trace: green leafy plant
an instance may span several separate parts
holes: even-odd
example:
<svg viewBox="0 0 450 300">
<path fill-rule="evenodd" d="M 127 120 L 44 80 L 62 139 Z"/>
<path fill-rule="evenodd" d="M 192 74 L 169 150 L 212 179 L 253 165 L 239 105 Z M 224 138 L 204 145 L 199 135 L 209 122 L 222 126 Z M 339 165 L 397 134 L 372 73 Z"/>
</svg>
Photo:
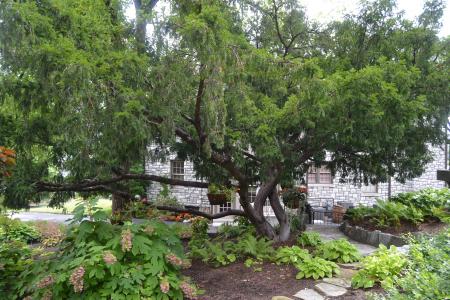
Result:
<svg viewBox="0 0 450 300">
<path fill-rule="evenodd" d="M 173 196 L 167 184 L 162 184 L 162 188 L 156 198 L 153 204 L 156 206 L 165 206 L 178 207 L 182 207 L 183 205 L 179 202 L 175 196 Z"/>
<path fill-rule="evenodd" d="M 189 242 L 189 246 L 191 249 L 196 248 L 202 248 L 205 243 L 208 239 L 208 233 L 207 233 L 209 226 L 209 221 L 205 218 L 201 217 L 197 217 L 192 220 L 192 234 L 191 238 Z"/>
<path fill-rule="evenodd" d="M 22 290 L 25 283 L 20 277 L 23 271 L 31 267 L 33 262 L 32 257 L 32 249 L 22 242 L 17 240 L 11 240 L 7 242 L 0 242 L 0 290 L 3 299 L 17 299 L 19 296 L 18 291 Z"/>
<path fill-rule="evenodd" d="M 360 206 L 358 207 L 349 209 L 345 212 L 344 219 L 349 220 L 353 223 L 356 224 L 360 223 L 366 219 L 366 218 L 370 217 L 374 214 L 375 210 L 374 208 L 365 206 Z"/>
<path fill-rule="evenodd" d="M 435 189 L 429 188 L 416 192 L 402 193 L 388 199 L 391 202 L 400 203 L 418 209 L 425 217 L 433 216 L 433 209 L 446 206 L 450 201 L 450 189 L 446 188 L 440 189 Z"/>
<path fill-rule="evenodd" d="M 275 257 L 275 261 L 279 264 L 282 263 L 295 265 L 303 262 L 305 259 L 310 258 L 310 254 L 309 254 L 308 250 L 299 248 L 298 246 L 294 246 L 290 247 L 284 246 L 286 247 L 281 247 L 277 249 Z"/>
<path fill-rule="evenodd" d="M 235 189 L 230 187 L 226 187 L 226 186 L 214 183 L 208 185 L 208 193 L 211 194 L 222 194 L 226 195 L 227 201 L 233 201 L 234 197 L 235 199 L 234 194 L 236 193 Z"/>
<path fill-rule="evenodd" d="M 385 245 L 380 245 L 378 250 L 372 254 L 366 257 L 362 261 L 362 269 L 352 277 L 352 286 L 356 288 L 368 288 L 372 287 L 379 281 L 384 287 L 392 285 L 395 276 L 397 276 L 403 269 L 406 265 L 407 261 L 406 256 L 400 253 L 395 246 L 391 246 L 388 250 Z"/>
<path fill-rule="evenodd" d="M 299 272 L 296 276 L 297 279 L 308 278 L 314 278 L 315 280 L 326 277 L 331 277 L 335 274 L 339 274 L 339 268 L 337 264 L 331 261 L 329 261 L 319 257 L 310 257 L 305 258 L 302 262 L 295 265 Z"/>
<path fill-rule="evenodd" d="M 310 231 L 305 231 L 300 234 L 297 240 L 297 243 L 303 247 L 308 246 L 315 247 L 323 243 L 318 232 Z"/>
<path fill-rule="evenodd" d="M 196 289 L 180 273 L 180 269 L 189 267 L 190 263 L 184 257 L 182 244 L 172 229 L 162 222 L 154 220 L 139 225 L 127 223 L 123 226 L 111 225 L 95 208 L 89 211 L 90 220 L 83 219 L 77 226 L 77 219 L 83 216 L 82 209 L 79 208 L 73 225 L 69 228 L 67 236 L 61 243 L 60 250 L 46 257 L 42 257 L 34 262 L 33 266 L 23 271 L 20 276 L 28 279 L 32 274 L 35 278 L 28 283 L 26 287 L 16 293 L 20 296 L 29 296 L 39 299 L 51 296 L 55 299 L 72 299 L 76 298 L 89 299 L 140 299 L 144 298 L 157 299 L 183 299 L 185 293 L 191 293 Z"/>
<path fill-rule="evenodd" d="M 272 246 L 273 241 L 262 238 L 258 238 L 251 234 L 245 234 L 241 239 L 240 237 L 235 245 L 235 250 L 238 255 L 243 258 L 247 257 L 251 257 L 260 260 L 267 259 L 271 258 L 274 253 L 274 250 Z"/>
<path fill-rule="evenodd" d="M 0 242 L 17 241 L 21 241 L 27 243 L 33 242 L 37 242 L 41 237 L 39 231 L 35 228 L 17 219 L 13 220 L 4 215 L 0 215 Z"/>
<path fill-rule="evenodd" d="M 402 271 L 402 275 L 395 278 L 394 284 L 387 288 L 387 295 L 388 299 L 399 300 L 409 300 L 407 299 L 422 300 L 448 299 L 450 295 L 450 285 L 448 284 L 450 279 L 450 249 L 449 245 L 450 237 L 450 230 L 449 228 L 434 236 L 425 236 L 409 240 L 410 248 L 408 258 L 408 263 Z"/>
<path fill-rule="evenodd" d="M 292 208 L 296 208 L 303 207 L 306 203 L 306 193 L 299 188 L 287 188 L 282 191 L 282 198 L 283 202 L 287 207 Z"/>
<path fill-rule="evenodd" d="M 357 248 L 345 239 L 339 239 L 337 240 L 329 241 L 322 244 L 317 247 L 315 254 L 325 259 L 341 263 L 348 263 L 358 261 L 360 260 L 361 256 L 359 253 Z"/>
</svg>

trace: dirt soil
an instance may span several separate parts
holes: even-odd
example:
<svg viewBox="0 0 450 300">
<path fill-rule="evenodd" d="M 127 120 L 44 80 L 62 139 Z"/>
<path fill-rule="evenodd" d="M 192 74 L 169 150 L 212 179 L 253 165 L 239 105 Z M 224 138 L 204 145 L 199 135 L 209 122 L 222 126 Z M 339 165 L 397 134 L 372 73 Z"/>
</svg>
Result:
<svg viewBox="0 0 450 300">
<path fill-rule="evenodd" d="M 191 268 L 183 271 L 183 275 L 190 276 L 193 280 L 205 293 L 198 298 L 201 300 L 269 300 L 274 296 L 284 296 L 292 298 L 294 294 L 303 289 L 308 288 L 313 288 L 315 284 L 321 282 L 310 279 L 302 280 L 296 280 L 295 277 L 297 271 L 293 266 L 279 265 L 271 263 L 263 263 L 261 272 L 255 272 L 252 268 L 248 268 L 241 262 L 218 268 L 214 268 L 205 264 L 200 261 L 193 261 Z M 349 290 L 344 296 L 329 298 L 326 299 L 355 300 L 362 300 L 366 299 L 364 290 Z"/>
</svg>

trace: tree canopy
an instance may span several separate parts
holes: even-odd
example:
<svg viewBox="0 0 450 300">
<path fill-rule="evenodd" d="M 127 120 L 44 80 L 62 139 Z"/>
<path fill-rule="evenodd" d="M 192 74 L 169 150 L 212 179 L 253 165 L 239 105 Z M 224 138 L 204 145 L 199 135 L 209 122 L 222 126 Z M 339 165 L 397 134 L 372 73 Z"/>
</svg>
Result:
<svg viewBox="0 0 450 300">
<path fill-rule="evenodd" d="M 126 197 L 142 188 L 142 181 L 154 181 L 191 186 L 206 187 L 206 183 L 186 182 L 142 174 L 145 159 L 164 160 L 169 151 L 176 151 L 180 157 L 192 160 L 198 176 L 210 182 L 225 182 L 232 180 L 240 189 L 240 203 L 246 216 L 267 236 L 275 237 L 275 231 L 263 216 L 262 207 L 268 197 L 280 224 L 282 240 L 288 235 L 289 225 L 276 191 L 277 184 L 288 185 L 304 176 L 311 165 L 327 164 L 331 170 L 356 181 L 373 182 L 386 181 L 390 175 L 402 181 L 419 175 L 431 158 L 428 146 L 441 144 L 445 137 L 443 130 L 449 114 L 449 39 L 437 37 L 443 9 L 442 0 L 427 1 L 418 20 L 408 20 L 395 11 L 395 0 L 362 1 L 359 13 L 324 25 L 309 20 L 304 9 L 294 0 L 260 1 L 256 0 L 234 1 L 200 0 L 157 1 L 135 0 L 136 20 L 128 21 L 124 15 L 128 2 L 115 0 L 73 0 L 17 1 L 5 0 L 0 5 L 0 102 L 0 133 L 8 127 L 10 133 L 6 145 L 16 149 L 18 161 L 14 176 L 8 179 L 5 191 L 5 204 L 12 207 L 24 207 L 41 192 L 51 192 L 55 206 L 75 192 L 88 193 L 96 192 L 117 194 Z M 248 187 L 255 184 L 261 185 L 253 206 L 247 196 Z M 161 152 L 148 151 L 150 144 L 157 144 Z"/>
</svg>

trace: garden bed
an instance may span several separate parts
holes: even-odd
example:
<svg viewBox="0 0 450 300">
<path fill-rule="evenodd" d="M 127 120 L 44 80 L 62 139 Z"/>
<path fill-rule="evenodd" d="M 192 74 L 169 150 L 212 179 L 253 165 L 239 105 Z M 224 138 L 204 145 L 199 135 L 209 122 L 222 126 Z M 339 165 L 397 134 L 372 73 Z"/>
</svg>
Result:
<svg viewBox="0 0 450 300">
<path fill-rule="evenodd" d="M 251 268 L 246 267 L 243 263 L 235 263 L 224 267 L 216 268 L 210 266 L 198 260 L 194 260 L 191 268 L 183 271 L 183 275 L 190 276 L 193 280 L 205 293 L 199 297 L 199 300 L 269 300 L 274 296 L 285 296 L 294 299 L 293 295 L 299 291 L 306 288 L 313 288 L 318 281 L 309 279 L 298 280 L 294 278 L 298 271 L 296 268 L 290 265 L 279 265 L 272 263 L 263 263 L 261 272 L 256 272 Z M 351 300 L 366 299 L 364 290 L 354 290 L 350 289 L 344 296 L 330 298 L 333 299 Z"/>
</svg>

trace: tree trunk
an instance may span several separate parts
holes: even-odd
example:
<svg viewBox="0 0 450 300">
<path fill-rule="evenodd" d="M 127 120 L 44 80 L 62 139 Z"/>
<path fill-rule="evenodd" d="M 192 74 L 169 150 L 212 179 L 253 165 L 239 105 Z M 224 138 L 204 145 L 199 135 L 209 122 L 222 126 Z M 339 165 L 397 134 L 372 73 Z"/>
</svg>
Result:
<svg viewBox="0 0 450 300">
<path fill-rule="evenodd" d="M 280 225 L 280 230 L 278 238 L 279 241 L 287 241 L 290 237 L 290 233 L 291 231 L 289 219 L 287 215 L 280 202 L 280 201 L 276 188 L 274 187 L 271 192 L 269 196 L 269 200 L 272 208 L 278 221 Z"/>
<path fill-rule="evenodd" d="M 258 233 L 272 240 L 277 238 L 276 232 L 273 227 L 261 213 L 260 215 L 250 203 L 249 203 L 247 194 L 248 192 L 248 184 L 241 184 L 239 194 L 239 201 L 249 220 L 255 227 Z"/>
<path fill-rule="evenodd" d="M 127 205 L 130 201 L 130 199 L 125 198 L 118 194 L 114 193 L 112 195 L 112 213 L 114 214 L 119 212 L 125 210 Z"/>
</svg>

